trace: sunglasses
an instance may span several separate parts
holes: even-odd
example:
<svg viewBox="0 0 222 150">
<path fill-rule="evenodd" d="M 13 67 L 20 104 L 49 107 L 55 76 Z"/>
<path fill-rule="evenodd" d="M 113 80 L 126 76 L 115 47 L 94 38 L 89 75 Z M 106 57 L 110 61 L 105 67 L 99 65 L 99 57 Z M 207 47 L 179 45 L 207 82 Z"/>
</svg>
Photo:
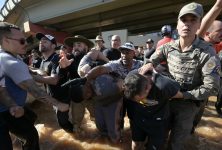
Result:
<svg viewBox="0 0 222 150">
<path fill-rule="evenodd" d="M 9 37 L 5 37 L 8 39 L 15 40 L 17 41 L 22 45 L 26 44 L 26 39 L 25 38 L 17 39 Z"/>
</svg>

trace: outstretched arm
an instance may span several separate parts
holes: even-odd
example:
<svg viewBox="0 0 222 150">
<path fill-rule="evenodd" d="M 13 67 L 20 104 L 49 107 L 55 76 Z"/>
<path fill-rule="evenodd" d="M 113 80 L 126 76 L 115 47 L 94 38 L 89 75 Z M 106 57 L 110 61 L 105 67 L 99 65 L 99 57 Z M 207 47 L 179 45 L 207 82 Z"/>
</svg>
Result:
<svg viewBox="0 0 222 150">
<path fill-rule="evenodd" d="M 216 0 L 216 2 L 210 10 L 203 18 L 202 20 L 200 29 L 197 32 L 197 34 L 198 36 L 203 38 L 205 33 L 216 18 L 220 13 L 222 9 L 222 0 Z"/>
<path fill-rule="evenodd" d="M 88 72 L 88 75 L 87 73 L 85 77 L 88 79 L 86 80 L 92 80 L 99 76 L 100 75 L 106 74 L 110 72 L 110 71 L 107 67 L 103 66 L 98 66 L 94 68 Z"/>
<path fill-rule="evenodd" d="M 36 99 L 49 104 L 52 105 L 56 106 L 60 111 L 67 111 L 69 107 L 68 104 L 65 104 L 58 101 L 50 96 L 46 93 L 42 89 L 38 87 L 33 79 L 29 79 L 24 81 L 23 81 L 17 85 L 21 86 L 20 87 L 28 92 L 34 97 L 36 98 Z"/>
</svg>

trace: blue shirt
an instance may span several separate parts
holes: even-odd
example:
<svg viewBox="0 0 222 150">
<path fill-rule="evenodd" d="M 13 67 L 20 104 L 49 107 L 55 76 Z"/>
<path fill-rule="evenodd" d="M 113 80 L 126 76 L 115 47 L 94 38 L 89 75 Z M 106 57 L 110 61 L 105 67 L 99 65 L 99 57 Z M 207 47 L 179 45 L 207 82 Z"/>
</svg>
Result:
<svg viewBox="0 0 222 150">
<path fill-rule="evenodd" d="M 16 104 L 20 106 L 24 106 L 26 100 L 27 94 L 28 93 L 17 85 L 22 82 L 27 80 L 32 79 L 32 77 L 29 72 L 28 66 L 18 57 L 16 57 L 2 50 L 0 50 L 0 64 L 3 75 L 5 78 L 5 85 L 7 90 L 9 94 L 16 103 Z M 0 112 L 6 111 L 8 108 L 5 106 L 1 104 L 0 105 Z"/>
</svg>

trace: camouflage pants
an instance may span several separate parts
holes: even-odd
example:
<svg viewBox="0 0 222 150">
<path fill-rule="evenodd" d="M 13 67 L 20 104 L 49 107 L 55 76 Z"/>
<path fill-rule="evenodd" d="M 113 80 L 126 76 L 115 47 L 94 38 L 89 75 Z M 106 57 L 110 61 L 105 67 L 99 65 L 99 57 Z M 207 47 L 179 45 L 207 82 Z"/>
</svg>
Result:
<svg viewBox="0 0 222 150">
<path fill-rule="evenodd" d="M 184 145 L 189 137 L 190 136 L 190 132 L 192 128 L 194 119 L 199 109 L 200 108 L 196 106 L 196 104 L 190 101 L 186 100 L 174 100 L 170 101 L 170 127 L 171 131 L 169 139 L 168 148 L 168 149 L 177 150 L 182 150 L 184 149 Z"/>
</svg>

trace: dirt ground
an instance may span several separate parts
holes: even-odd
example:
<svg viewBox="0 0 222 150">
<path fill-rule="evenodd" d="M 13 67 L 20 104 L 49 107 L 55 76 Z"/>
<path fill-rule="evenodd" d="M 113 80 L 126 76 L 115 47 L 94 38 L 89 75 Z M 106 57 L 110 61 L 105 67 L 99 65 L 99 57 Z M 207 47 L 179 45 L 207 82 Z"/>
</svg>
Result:
<svg viewBox="0 0 222 150">
<path fill-rule="evenodd" d="M 107 138 L 98 136 L 98 133 L 94 124 L 94 122 L 90 121 L 88 111 L 86 114 L 83 122 L 83 126 L 84 131 L 80 135 L 68 133 L 61 129 L 59 127 L 57 123 L 55 113 L 51 107 L 47 105 L 40 102 L 35 101 L 29 104 L 32 109 L 37 113 L 38 117 L 36 124 L 37 129 L 40 137 L 40 144 L 41 150 L 130 150 L 131 144 L 131 138 L 128 119 L 125 117 L 125 128 L 123 136 L 123 143 L 118 145 L 114 145 L 109 142 Z M 216 100 L 213 97 L 208 103 L 201 121 L 197 128 L 195 133 L 190 139 L 186 146 L 188 150 L 222 150 L 222 118 L 218 118 L 217 114 L 216 114 L 214 105 Z M 20 145 L 18 141 L 12 135 L 14 150 L 21 150 Z"/>
</svg>

